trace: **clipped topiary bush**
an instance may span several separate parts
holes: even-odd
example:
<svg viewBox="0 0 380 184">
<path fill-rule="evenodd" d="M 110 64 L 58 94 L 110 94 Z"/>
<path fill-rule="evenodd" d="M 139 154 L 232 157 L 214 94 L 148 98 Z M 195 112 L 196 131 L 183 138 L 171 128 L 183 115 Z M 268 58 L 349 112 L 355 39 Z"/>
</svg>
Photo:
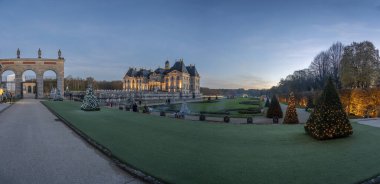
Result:
<svg viewBox="0 0 380 184">
<path fill-rule="evenodd" d="M 312 96 L 308 96 L 307 98 L 307 102 L 305 110 L 306 109 L 307 110 L 311 108 L 315 108 L 314 107 L 313 97 Z"/>
<path fill-rule="evenodd" d="M 200 122 L 201 121 L 205 121 L 206 120 L 206 116 L 203 114 L 202 113 L 199 117 Z"/>
<path fill-rule="evenodd" d="M 270 105 L 269 97 L 266 98 L 265 107 L 269 107 Z"/>
<path fill-rule="evenodd" d="M 304 128 L 307 133 L 313 137 L 320 140 L 331 139 L 350 136 L 349 135 L 353 134 L 353 130 L 348 118 L 346 114 L 343 109 L 340 99 L 331 79 L 330 77 L 322 93 L 317 102 L 316 106 L 314 110 L 311 114 Z"/>
<path fill-rule="evenodd" d="M 223 120 L 225 123 L 229 123 L 230 121 L 230 117 L 228 116 L 224 116 Z"/>
<path fill-rule="evenodd" d="M 163 111 L 161 111 L 160 114 L 160 116 L 166 116 L 166 113 Z"/>
<path fill-rule="evenodd" d="M 288 106 L 286 110 L 285 118 L 284 119 L 283 124 L 298 124 L 299 122 L 296 110 L 296 104 L 295 97 L 293 92 L 291 92 L 289 96 L 289 101 Z"/>
<path fill-rule="evenodd" d="M 252 117 L 248 117 L 247 120 L 247 124 L 252 124 L 253 122 L 253 118 Z"/>
<path fill-rule="evenodd" d="M 280 105 L 278 100 L 277 99 L 277 98 L 274 94 L 271 99 L 271 102 L 267 112 L 267 118 L 271 118 L 276 117 L 281 118 L 283 117 L 283 113 Z"/>
</svg>

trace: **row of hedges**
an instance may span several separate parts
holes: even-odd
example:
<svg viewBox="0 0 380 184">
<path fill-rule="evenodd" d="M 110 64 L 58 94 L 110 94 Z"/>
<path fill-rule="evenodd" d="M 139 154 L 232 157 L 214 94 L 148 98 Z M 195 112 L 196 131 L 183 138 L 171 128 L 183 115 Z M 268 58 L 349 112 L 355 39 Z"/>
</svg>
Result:
<svg viewBox="0 0 380 184">
<path fill-rule="evenodd" d="M 252 110 L 246 109 L 248 110 L 241 110 L 237 112 L 240 114 L 257 114 L 261 113 L 261 109 L 250 109 Z"/>
<path fill-rule="evenodd" d="M 231 114 L 227 111 L 223 112 L 224 111 L 216 112 L 202 111 L 200 111 L 200 114 L 209 114 L 224 115 L 228 115 Z"/>
<path fill-rule="evenodd" d="M 244 109 L 228 109 L 224 111 L 215 112 L 201 111 L 200 110 L 200 114 L 208 114 L 225 115 L 230 115 L 230 111 L 236 111 L 240 114 L 257 114 L 261 113 L 261 108 L 257 107 L 258 108 L 253 107 L 252 108 Z"/>
<path fill-rule="evenodd" d="M 260 101 L 241 101 L 243 102 L 239 102 L 239 104 L 250 105 L 260 105 Z"/>
<path fill-rule="evenodd" d="M 343 107 L 346 113 L 350 114 L 352 116 L 364 117 L 365 116 L 376 117 L 380 117 L 380 88 L 369 88 L 365 89 L 343 89 L 338 91 Z M 303 92 L 295 93 L 296 103 L 300 106 L 305 107 L 308 98 L 312 98 L 315 105 L 315 103 L 317 98 L 321 92 L 317 91 L 315 92 Z M 287 94 L 283 95 L 279 95 L 279 101 L 287 104 Z"/>
</svg>

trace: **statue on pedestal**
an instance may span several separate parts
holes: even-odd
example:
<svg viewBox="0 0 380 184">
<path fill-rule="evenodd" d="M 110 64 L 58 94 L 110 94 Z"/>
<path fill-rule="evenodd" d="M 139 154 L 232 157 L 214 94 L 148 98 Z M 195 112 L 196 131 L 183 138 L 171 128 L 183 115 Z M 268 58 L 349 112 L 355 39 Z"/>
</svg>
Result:
<svg viewBox="0 0 380 184">
<path fill-rule="evenodd" d="M 62 59 L 61 54 L 62 54 L 60 48 L 58 51 L 58 59 Z"/>
<path fill-rule="evenodd" d="M 17 58 L 20 58 L 20 51 L 18 47 L 17 52 Z"/>
<path fill-rule="evenodd" d="M 40 48 L 39 47 L 38 54 L 38 58 L 41 58 L 42 52 Z"/>
</svg>

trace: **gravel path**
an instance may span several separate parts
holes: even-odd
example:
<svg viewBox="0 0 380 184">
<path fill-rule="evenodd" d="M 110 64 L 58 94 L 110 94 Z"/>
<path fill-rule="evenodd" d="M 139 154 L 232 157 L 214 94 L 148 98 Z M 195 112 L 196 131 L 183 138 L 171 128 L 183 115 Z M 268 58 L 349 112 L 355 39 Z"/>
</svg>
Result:
<svg viewBox="0 0 380 184">
<path fill-rule="evenodd" d="M 359 123 L 360 124 L 371 126 L 380 128 L 380 119 L 378 118 L 368 118 L 364 119 L 351 119 L 351 121 L 355 121 Z"/>
<path fill-rule="evenodd" d="M 2 112 L 3 111 L 11 105 L 10 103 L 0 103 L 0 112 Z"/>
<path fill-rule="evenodd" d="M 38 100 L 32 99 L 23 99 L 18 102 L 0 114 L 0 183 L 15 184 L 41 184 L 64 184 L 69 183 L 82 184 L 86 184 L 140 183 L 142 182 L 121 170 L 99 152 L 87 144 L 61 122 L 56 121 L 56 117 L 45 108 Z"/>
</svg>

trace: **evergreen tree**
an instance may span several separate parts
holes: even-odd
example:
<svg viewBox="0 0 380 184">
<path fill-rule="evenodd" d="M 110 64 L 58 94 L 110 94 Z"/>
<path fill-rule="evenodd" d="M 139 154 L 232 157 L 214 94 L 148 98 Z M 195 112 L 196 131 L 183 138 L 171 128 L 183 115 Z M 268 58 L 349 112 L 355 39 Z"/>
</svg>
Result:
<svg viewBox="0 0 380 184">
<path fill-rule="evenodd" d="M 91 86 L 89 86 L 86 91 L 86 95 L 84 97 L 83 104 L 81 105 L 81 109 L 85 111 L 99 111 L 100 109 L 98 100 L 94 94 L 93 95 L 93 90 Z"/>
<path fill-rule="evenodd" d="M 299 122 L 296 110 L 296 103 L 295 98 L 293 92 L 291 92 L 289 96 L 289 101 L 285 116 L 283 123 L 286 124 L 298 124 Z"/>
<path fill-rule="evenodd" d="M 314 108 L 313 96 L 312 98 L 312 96 L 308 96 L 307 98 L 307 102 L 305 110 L 307 111 L 308 109 L 313 108 Z"/>
<path fill-rule="evenodd" d="M 347 137 L 353 133 L 352 127 L 345 112 L 344 111 L 340 99 L 336 90 L 334 86 L 331 77 L 327 83 L 324 90 L 319 98 L 315 108 L 311 114 L 305 126 L 305 130 L 308 134 L 317 139 L 321 140 L 337 138 L 343 137 Z"/>
<path fill-rule="evenodd" d="M 265 107 L 269 107 L 270 105 L 269 97 L 266 97 Z"/>
<path fill-rule="evenodd" d="M 283 113 L 281 109 L 281 107 L 278 100 L 277 99 L 277 98 L 274 94 L 271 99 L 271 102 L 267 112 L 267 117 L 270 118 L 276 117 L 281 118 L 283 117 Z"/>
</svg>

